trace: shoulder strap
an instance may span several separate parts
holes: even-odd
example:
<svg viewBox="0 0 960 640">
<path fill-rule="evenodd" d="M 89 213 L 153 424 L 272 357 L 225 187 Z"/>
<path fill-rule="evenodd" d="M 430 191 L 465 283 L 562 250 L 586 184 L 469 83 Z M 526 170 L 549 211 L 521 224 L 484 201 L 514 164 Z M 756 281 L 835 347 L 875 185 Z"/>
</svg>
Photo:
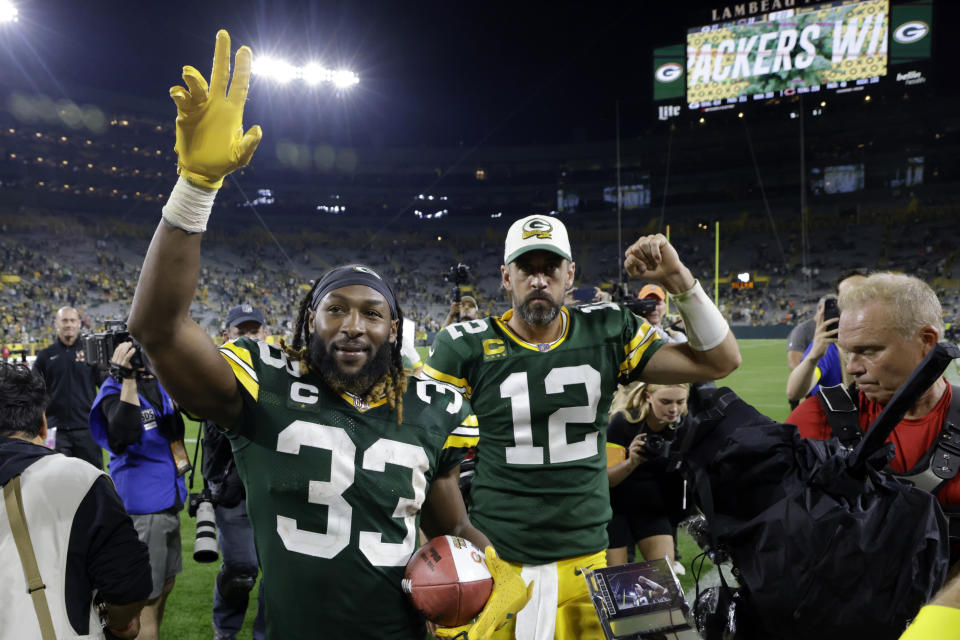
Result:
<svg viewBox="0 0 960 640">
<path fill-rule="evenodd" d="M 936 494 L 944 484 L 955 477 L 960 471 L 960 387 L 951 384 L 952 397 L 945 420 L 939 435 L 934 441 L 930 449 L 913 469 L 905 474 L 898 474 L 897 478 L 926 491 Z"/>
<path fill-rule="evenodd" d="M 4 487 L 4 499 L 11 529 L 28 584 L 28 592 L 31 596 L 40 627 L 42 640 L 56 640 L 51 616 L 45 596 L 45 585 L 42 581 L 33 547 L 27 527 L 23 510 L 21 488 L 21 479 L 19 475 L 11 479 Z"/>
<path fill-rule="evenodd" d="M 820 386 L 817 391 L 817 397 L 824 410 L 828 423 L 834 434 L 845 447 L 851 448 L 860 442 L 862 434 L 858 421 L 858 410 L 849 390 L 841 383 L 833 386 Z"/>
</svg>

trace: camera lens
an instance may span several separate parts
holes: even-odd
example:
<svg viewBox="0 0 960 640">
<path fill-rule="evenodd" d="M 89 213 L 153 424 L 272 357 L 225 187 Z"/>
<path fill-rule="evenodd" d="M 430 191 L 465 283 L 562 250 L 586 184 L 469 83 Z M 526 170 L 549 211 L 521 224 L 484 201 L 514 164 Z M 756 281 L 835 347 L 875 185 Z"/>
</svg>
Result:
<svg viewBox="0 0 960 640">
<path fill-rule="evenodd" d="M 217 544 L 214 508 L 210 501 L 204 500 L 198 504 L 196 512 L 197 516 L 196 533 L 193 556 L 195 561 L 202 563 L 208 563 L 215 562 L 219 557 Z"/>
</svg>

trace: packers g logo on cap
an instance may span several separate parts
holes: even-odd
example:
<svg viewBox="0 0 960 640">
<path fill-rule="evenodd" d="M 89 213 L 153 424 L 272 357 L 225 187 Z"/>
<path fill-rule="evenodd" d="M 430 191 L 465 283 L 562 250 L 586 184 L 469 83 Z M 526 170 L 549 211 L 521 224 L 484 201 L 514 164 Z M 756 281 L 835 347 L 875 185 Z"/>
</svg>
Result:
<svg viewBox="0 0 960 640">
<path fill-rule="evenodd" d="M 359 265 L 355 265 L 351 268 L 355 271 L 369 274 L 381 280 L 383 280 L 381 276 L 373 270 L 365 266 Z"/>
<path fill-rule="evenodd" d="M 553 226 L 546 220 L 539 218 L 533 218 L 525 223 L 522 228 L 522 239 L 526 240 L 532 237 L 540 239 L 552 239 Z"/>
</svg>

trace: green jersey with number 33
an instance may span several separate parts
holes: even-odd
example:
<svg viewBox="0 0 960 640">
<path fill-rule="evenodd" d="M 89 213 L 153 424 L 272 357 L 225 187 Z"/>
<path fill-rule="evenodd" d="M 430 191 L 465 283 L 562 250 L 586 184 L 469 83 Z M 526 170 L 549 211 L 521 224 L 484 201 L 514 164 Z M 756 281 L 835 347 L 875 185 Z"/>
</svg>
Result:
<svg viewBox="0 0 960 640">
<path fill-rule="evenodd" d="M 618 383 L 635 379 L 653 354 L 663 343 L 648 323 L 613 303 L 597 303 L 561 311 L 563 330 L 560 337 L 552 344 L 528 344 L 506 327 L 513 310 L 498 318 L 487 318 L 450 325 L 438 334 L 423 373 L 461 389 L 470 400 L 481 427 L 476 467 L 470 495 L 472 523 L 490 538 L 501 557 L 511 561 L 538 565 L 607 548 L 606 524 L 611 515 L 606 467 L 605 436 L 609 406 Z"/>
<path fill-rule="evenodd" d="M 228 434 L 247 497 L 247 506 L 266 585 L 266 616 L 268 638 L 336 637 L 423 640 L 424 626 L 400 589 L 405 565 L 418 545 L 419 513 L 433 479 L 453 469 L 477 440 L 476 420 L 462 395 L 447 385 L 411 379 L 403 401 L 403 423 L 398 425 L 385 400 L 368 407 L 361 399 L 332 391 L 313 370 L 301 373 L 301 362 L 291 361 L 277 347 L 243 337 L 220 347 L 221 354 L 232 367 L 245 402 L 239 421 Z"/>
</svg>

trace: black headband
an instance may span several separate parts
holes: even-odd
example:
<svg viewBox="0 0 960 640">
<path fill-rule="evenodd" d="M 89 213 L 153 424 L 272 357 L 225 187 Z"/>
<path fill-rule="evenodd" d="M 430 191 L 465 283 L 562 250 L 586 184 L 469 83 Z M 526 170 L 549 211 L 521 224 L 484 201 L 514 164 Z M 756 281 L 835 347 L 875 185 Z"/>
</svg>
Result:
<svg viewBox="0 0 960 640">
<path fill-rule="evenodd" d="M 390 309 L 392 318 L 398 318 L 397 304 L 394 293 L 388 284 L 372 269 L 363 265 L 353 264 L 332 269 L 323 275 L 314 290 L 310 307 L 315 310 L 325 295 L 333 290 L 352 285 L 360 285 L 369 287 L 381 293 L 384 297 Z"/>
</svg>

